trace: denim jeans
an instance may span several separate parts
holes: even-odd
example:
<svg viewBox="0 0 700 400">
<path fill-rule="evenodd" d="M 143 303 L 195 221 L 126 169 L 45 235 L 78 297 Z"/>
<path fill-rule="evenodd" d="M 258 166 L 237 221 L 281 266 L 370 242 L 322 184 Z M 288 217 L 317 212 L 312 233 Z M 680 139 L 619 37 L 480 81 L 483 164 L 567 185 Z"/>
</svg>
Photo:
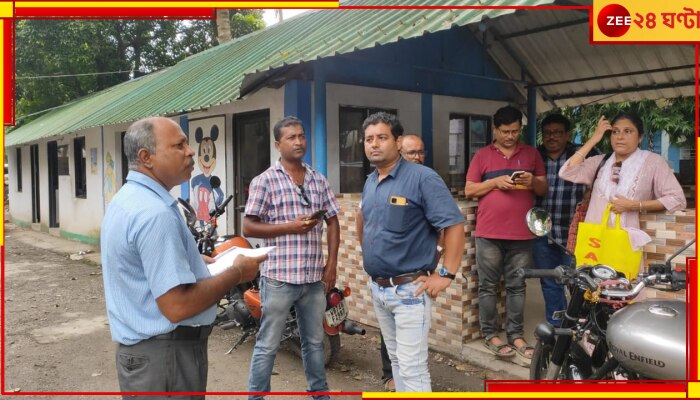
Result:
<svg viewBox="0 0 700 400">
<path fill-rule="evenodd" d="M 516 271 L 521 268 L 526 269 L 531 268 L 532 262 L 532 240 L 505 240 L 476 237 L 476 260 L 479 284 L 478 292 L 479 304 L 479 314 L 481 333 L 486 340 L 498 335 L 499 330 L 498 319 L 497 301 L 499 296 L 498 289 L 501 276 L 504 276 L 506 292 L 506 321 L 505 328 L 508 341 L 510 342 L 523 337 L 524 329 L 523 325 L 525 293 L 525 280 L 517 276 Z"/>
<path fill-rule="evenodd" d="M 546 237 L 536 238 L 533 248 L 534 267 L 538 269 L 552 269 L 560 265 L 569 265 L 571 261 L 571 257 L 554 244 L 549 244 Z M 566 310 L 567 304 L 564 286 L 556 283 L 554 278 L 541 278 L 540 280 L 545 306 L 546 320 L 556 328 L 561 324 L 561 320 L 555 320 L 551 317 L 555 311 L 559 311 Z"/>
<path fill-rule="evenodd" d="M 374 307 L 389 356 L 391 360 L 393 377 L 397 392 L 431 392 L 430 374 L 428 368 L 428 336 L 431 320 L 431 298 L 424 292 L 417 297 L 413 295 L 420 285 L 412 282 L 394 287 L 383 288 L 371 280 L 370 287 Z"/>
<path fill-rule="evenodd" d="M 276 354 L 280 346 L 280 342 L 290 308 L 295 307 L 301 343 L 303 365 L 308 385 L 307 391 L 316 392 L 328 392 L 328 387 L 324 362 L 324 354 L 323 343 L 325 333 L 322 326 L 326 304 L 324 292 L 324 286 L 321 281 L 307 284 L 290 284 L 261 276 L 261 283 L 260 287 L 262 316 L 260 329 L 257 335 L 249 372 L 248 388 L 249 392 L 271 392 L 271 376 Z M 314 396 L 314 399 L 329 399 L 328 395 Z M 249 399 L 262 399 L 262 396 L 250 396 Z"/>
</svg>

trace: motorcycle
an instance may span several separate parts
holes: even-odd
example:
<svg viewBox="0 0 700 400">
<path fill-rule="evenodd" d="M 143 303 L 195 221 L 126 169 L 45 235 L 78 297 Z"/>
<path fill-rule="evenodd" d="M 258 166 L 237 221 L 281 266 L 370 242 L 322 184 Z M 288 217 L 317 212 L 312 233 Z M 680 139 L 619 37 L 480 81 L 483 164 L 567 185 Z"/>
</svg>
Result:
<svg viewBox="0 0 700 400">
<path fill-rule="evenodd" d="M 243 333 L 226 354 L 230 354 L 251 335 L 256 334 L 260 326 L 261 312 L 261 304 L 259 282 L 260 274 L 253 281 L 242 283 L 232 288 L 219 303 L 215 324 L 225 330 L 239 327 Z M 229 195 L 219 206 L 215 206 L 210 212 L 210 218 L 203 226 L 198 223 L 195 211 L 186 199 L 178 198 L 178 202 L 183 213 L 189 229 L 196 241 L 201 254 L 214 257 L 234 247 L 245 248 L 253 248 L 244 237 L 232 235 L 218 236 L 217 231 L 217 218 L 221 216 L 233 196 Z M 323 324 L 324 334 L 324 364 L 328 365 L 337 358 L 341 346 L 340 333 L 365 335 L 365 330 L 352 321 L 347 319 L 348 313 L 346 299 L 352 292 L 347 286 L 343 291 L 335 287 L 330 289 L 326 296 L 326 307 Z M 301 343 L 295 308 L 291 307 L 280 342 L 288 342 L 292 351 L 301 357 Z M 211 187 L 220 187 L 220 179 L 213 175 L 210 179 Z"/>
<path fill-rule="evenodd" d="M 545 210 L 534 208 L 527 213 L 526 222 L 532 233 L 539 237 L 546 236 L 572 257 L 572 264 L 559 266 L 551 270 L 520 270 L 519 275 L 524 278 L 551 277 L 568 288 L 570 299 L 567 309 L 556 313 L 554 317 L 562 321 L 561 327 L 555 327 L 547 322 L 538 323 L 535 332 L 537 340 L 530 367 L 530 380 L 686 380 L 686 301 L 658 299 L 635 300 L 646 286 L 659 285 L 670 291 L 685 289 L 686 272 L 672 268 L 670 261 L 696 241 L 694 240 L 676 252 L 663 264 L 651 264 L 648 273 L 640 273 L 632 283 L 624 275 L 608 265 L 585 265 L 577 268 L 574 255 L 548 235 L 551 229 L 551 217 Z"/>
</svg>

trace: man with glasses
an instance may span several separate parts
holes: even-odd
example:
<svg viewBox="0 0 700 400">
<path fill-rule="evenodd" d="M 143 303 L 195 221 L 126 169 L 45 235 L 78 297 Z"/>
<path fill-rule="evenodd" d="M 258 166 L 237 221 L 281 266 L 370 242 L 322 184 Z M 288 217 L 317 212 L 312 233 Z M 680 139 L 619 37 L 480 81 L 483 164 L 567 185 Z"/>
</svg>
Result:
<svg viewBox="0 0 700 400">
<path fill-rule="evenodd" d="M 252 392 L 270 392 L 273 365 L 290 308 L 295 306 L 302 345 L 302 358 L 309 392 L 328 392 L 324 361 L 323 339 L 325 334 L 322 326 L 326 304 L 325 293 L 335 286 L 339 240 L 338 203 L 325 177 L 302 161 L 307 147 L 302 121 L 294 117 L 285 117 L 273 127 L 275 146 L 280 154 L 280 160 L 252 180 L 243 223 L 243 234 L 250 237 L 264 238 L 264 246 L 277 246 L 261 266 L 260 290 L 262 309 L 261 323 L 252 357 L 249 375 L 248 390 Z M 325 261 L 322 250 L 322 218 L 327 224 L 327 247 L 328 257 Z M 312 218 L 320 210 L 325 210 L 325 216 Z M 328 395 L 316 395 L 313 399 L 328 399 Z M 263 396 L 250 396 L 256 399 Z"/>
<path fill-rule="evenodd" d="M 478 290 L 480 327 L 486 348 L 496 356 L 503 358 L 512 357 L 517 354 L 526 361 L 532 359 L 533 349 L 525 342 L 523 322 L 524 316 L 525 282 L 515 272 L 521 268 L 532 268 L 532 236 L 525 223 L 525 215 L 534 204 L 534 196 L 547 194 L 547 182 L 542 158 L 534 147 L 519 142 L 522 123 L 522 113 L 514 107 L 508 106 L 497 110 L 493 117 L 493 143 L 479 150 L 470 163 L 466 178 L 465 195 L 469 198 L 478 198 L 475 238 L 476 248 L 476 260 L 479 284 Z M 506 344 L 499 336 L 497 301 L 499 297 L 499 285 L 502 274 L 505 278 L 506 296 Z"/>
<path fill-rule="evenodd" d="M 542 143 L 537 149 L 545 163 L 548 186 L 548 190 L 545 196 L 537 197 L 536 206 L 546 209 L 552 215 L 552 238 L 559 243 L 565 245 L 568 237 L 570 224 L 578 203 L 582 200 L 586 189 L 586 185 L 569 182 L 559 177 L 558 172 L 566 161 L 575 154 L 580 147 L 570 142 L 570 134 L 571 122 L 561 114 L 550 114 L 541 121 Z M 560 248 L 549 241 L 547 237 L 535 238 L 533 250 L 535 268 L 542 269 L 552 269 L 559 265 L 568 265 L 571 261 L 569 256 Z M 554 326 L 559 326 L 562 321 L 553 319 L 553 312 L 566 310 L 567 306 L 564 287 L 556 283 L 553 278 L 542 278 L 540 281 L 545 304 L 546 320 Z M 598 154 L 594 149 L 588 156 Z"/>
<path fill-rule="evenodd" d="M 423 165 L 425 160 L 425 155 L 424 150 L 425 146 L 423 140 L 418 135 L 414 134 L 406 134 L 401 137 L 400 142 L 401 150 L 400 152 L 403 158 L 407 159 L 409 161 Z"/>
</svg>

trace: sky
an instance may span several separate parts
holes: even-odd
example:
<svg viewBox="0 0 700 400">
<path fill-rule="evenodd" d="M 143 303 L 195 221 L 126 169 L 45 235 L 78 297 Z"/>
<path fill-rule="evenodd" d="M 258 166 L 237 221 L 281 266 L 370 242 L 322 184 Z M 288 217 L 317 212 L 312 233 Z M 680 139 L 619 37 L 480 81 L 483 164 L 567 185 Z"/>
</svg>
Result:
<svg viewBox="0 0 700 400">
<path fill-rule="evenodd" d="M 263 15 L 263 19 L 266 25 L 266 26 L 270 26 L 278 22 L 276 18 L 274 9 L 266 9 Z M 285 20 L 295 15 L 308 11 L 307 9 L 283 9 L 283 16 Z"/>
</svg>

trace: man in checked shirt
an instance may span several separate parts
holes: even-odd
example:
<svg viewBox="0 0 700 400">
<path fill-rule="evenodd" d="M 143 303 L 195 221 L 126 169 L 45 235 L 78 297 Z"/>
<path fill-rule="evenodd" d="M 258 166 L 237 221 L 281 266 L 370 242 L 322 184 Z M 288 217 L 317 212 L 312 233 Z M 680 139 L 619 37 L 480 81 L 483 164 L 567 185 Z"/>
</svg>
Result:
<svg viewBox="0 0 700 400">
<path fill-rule="evenodd" d="M 310 392 L 328 392 L 324 361 L 323 339 L 325 334 L 322 325 L 326 303 L 325 293 L 335 285 L 339 238 L 338 205 L 334 194 L 324 176 L 302 161 L 307 148 L 302 122 L 294 117 L 285 117 L 274 126 L 275 147 L 280 152 L 280 160 L 251 181 L 243 226 L 244 236 L 263 238 L 265 246 L 277 246 L 261 266 L 260 288 L 262 307 L 261 325 L 257 336 L 250 367 L 248 386 L 249 392 L 270 392 L 272 370 L 289 310 L 295 305 L 301 341 L 304 370 Z M 328 257 L 325 261 L 322 250 L 322 223 L 325 218 L 327 229 Z M 325 210 L 325 215 L 312 217 L 318 210 Z M 318 395 L 314 399 L 328 399 L 328 395 Z M 263 396 L 251 396 L 252 400 Z"/>
<path fill-rule="evenodd" d="M 546 196 L 536 198 L 536 205 L 547 210 L 552 216 L 552 236 L 559 244 L 566 245 L 571 220 L 575 212 L 577 203 L 581 201 L 587 185 L 573 183 L 560 178 L 558 173 L 563 164 L 579 149 L 570 140 L 570 134 L 571 122 L 561 114 L 550 114 L 541 122 L 542 140 L 543 144 L 537 147 L 545 164 L 548 189 Z M 566 265 L 570 264 L 570 258 L 564 251 L 554 244 L 549 242 L 547 236 L 534 239 L 533 254 L 535 268 L 542 269 L 552 269 L 559 265 Z M 562 321 L 553 319 L 553 312 L 566 310 L 567 306 L 564 287 L 556 283 L 553 278 L 541 278 L 541 286 L 545 303 L 546 317 L 547 321 L 555 326 L 559 326 Z M 598 154 L 597 152 L 591 152 L 588 156 Z"/>
</svg>

